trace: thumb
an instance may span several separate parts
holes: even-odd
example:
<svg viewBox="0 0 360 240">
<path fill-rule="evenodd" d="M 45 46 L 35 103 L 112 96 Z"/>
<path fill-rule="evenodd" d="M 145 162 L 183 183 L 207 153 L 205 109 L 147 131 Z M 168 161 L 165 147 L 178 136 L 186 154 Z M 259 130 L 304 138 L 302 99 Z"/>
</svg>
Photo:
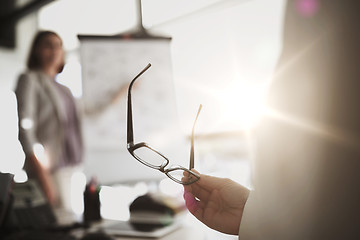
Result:
<svg viewBox="0 0 360 240">
<path fill-rule="evenodd" d="M 185 204 L 188 210 L 193 214 L 197 210 L 199 206 L 197 205 L 199 204 L 197 200 L 195 198 L 190 192 L 186 191 L 185 191 L 183 196 L 185 201 Z"/>
</svg>

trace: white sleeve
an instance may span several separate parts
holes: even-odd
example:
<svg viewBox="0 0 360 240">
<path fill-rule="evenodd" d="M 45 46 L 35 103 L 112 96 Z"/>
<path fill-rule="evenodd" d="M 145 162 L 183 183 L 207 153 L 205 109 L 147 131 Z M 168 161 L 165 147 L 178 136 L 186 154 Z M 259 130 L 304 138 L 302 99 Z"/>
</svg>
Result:
<svg viewBox="0 0 360 240">
<path fill-rule="evenodd" d="M 256 222 L 257 216 L 256 197 L 256 193 L 255 191 L 251 191 L 247 200 L 242 217 L 242 218 L 239 230 L 239 239 L 243 240 L 247 240 L 249 239 L 253 240 L 259 238 L 259 230 L 257 227 L 257 220 Z"/>
</svg>

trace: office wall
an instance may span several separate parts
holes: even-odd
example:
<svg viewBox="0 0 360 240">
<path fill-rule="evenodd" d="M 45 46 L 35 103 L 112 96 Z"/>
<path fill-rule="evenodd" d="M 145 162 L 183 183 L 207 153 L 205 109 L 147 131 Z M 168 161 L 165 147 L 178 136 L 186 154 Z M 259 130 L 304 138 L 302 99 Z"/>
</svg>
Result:
<svg viewBox="0 0 360 240">
<path fill-rule="evenodd" d="M 229 177 L 248 186 L 249 182 L 249 173 L 250 143 L 245 135 L 241 135 L 242 131 L 249 130 L 256 121 L 256 117 L 261 113 L 264 97 L 281 49 L 281 38 L 284 0 L 261 0 L 239 1 L 225 1 L 198 11 L 151 25 L 151 30 L 165 33 L 173 38 L 171 46 L 175 87 L 177 99 L 177 107 L 183 132 L 186 133 L 193 121 L 193 117 L 191 113 L 195 112 L 199 102 L 204 105 L 195 130 L 199 135 L 195 142 L 196 152 L 196 167 L 198 171 L 225 177 Z"/>
<path fill-rule="evenodd" d="M 280 47 L 282 13 L 284 0 L 274 0 L 192 1 L 170 1 L 158 0 L 154 1 L 143 1 L 144 21 L 145 27 L 156 32 L 172 37 L 171 52 L 177 108 L 183 133 L 187 134 L 191 128 L 194 115 L 200 102 L 204 105 L 197 127 L 197 133 L 212 133 L 222 131 L 232 131 L 236 129 L 241 129 L 243 119 L 248 116 L 246 111 L 263 86 L 265 87 L 271 77 L 272 70 L 276 62 Z M 59 16 L 44 13 L 39 15 L 33 14 L 21 20 L 17 27 L 17 47 L 14 51 L 0 48 L 0 88 L 9 90 L 13 89 L 18 74 L 24 69 L 27 53 L 32 37 L 39 27 L 59 32 L 64 41 L 67 55 L 80 70 L 78 45 L 68 44 L 66 30 L 70 29 L 72 41 L 77 38 L 74 34 L 81 33 L 97 34 L 89 28 L 85 18 L 70 19 L 71 15 L 76 17 L 76 11 L 68 6 L 56 10 L 60 16 L 67 16 L 66 22 L 74 24 L 68 25 L 59 25 Z M 227 156 L 215 157 L 215 150 L 202 142 L 197 142 L 197 147 L 202 148 L 203 160 L 207 163 L 230 158 Z M 131 28 L 135 23 L 133 18 L 125 26 L 123 21 L 113 20 L 107 24 L 102 22 L 107 27 L 120 24 L 118 30 L 122 32 L 126 26 Z M 79 26 L 75 20 L 81 21 L 87 29 L 74 29 Z M 62 0 L 55 3 L 71 4 L 76 0 Z M 83 11 L 90 11 L 91 4 L 87 4 Z M 48 18 L 39 25 L 37 19 Z M 77 74 L 76 79 L 80 84 L 81 76 Z M 253 90 L 256 94 L 246 98 Z M 63 77 L 74 82 L 74 78 Z M 135 8 L 131 8 L 128 12 L 132 12 Z M 10 134 L 15 134 L 13 130 Z"/>
<path fill-rule="evenodd" d="M 0 46 L 0 108 L 1 112 L 0 125 L 0 147 L 1 151 L 0 166 L 0 171 L 11 172 L 19 172 L 22 167 L 24 156 L 19 142 L 17 138 L 17 131 L 18 133 L 17 122 L 16 99 L 13 91 L 18 76 L 25 68 L 25 64 L 28 52 L 28 49 L 34 34 L 37 30 L 37 18 L 36 14 L 31 14 L 19 21 L 16 27 L 16 49 L 8 49 Z M 20 1 L 20 3 L 24 3 L 27 1 Z M 21 178 L 21 173 L 17 176 Z"/>
<path fill-rule="evenodd" d="M 249 115 L 258 107 L 255 103 L 266 88 L 269 82 L 281 48 L 282 14 L 285 0 L 253 0 L 251 1 L 225 1 L 221 4 L 158 24 L 154 24 L 151 29 L 172 36 L 172 53 L 174 77 L 179 113 L 184 129 L 192 123 L 192 116 L 186 113 L 195 111 L 198 103 L 202 103 L 204 107 L 201 117 L 208 120 L 198 126 L 198 132 L 209 133 L 239 130 L 248 127 Z"/>
<path fill-rule="evenodd" d="M 212 120 L 198 126 L 198 132 L 207 133 L 238 130 L 249 126 L 261 103 L 260 98 L 270 78 L 280 50 L 282 12 L 285 0 L 215 0 L 203 1 L 155 0 L 153 1 L 143 1 L 143 25 L 155 33 L 172 37 L 171 50 L 177 101 L 183 131 L 188 133 L 188 128 L 192 123 L 193 117 L 191 113 L 196 111 L 199 102 L 204 105 L 202 116 Z M 41 28 L 53 29 L 63 35 L 68 56 L 72 55 L 79 65 L 79 44 L 76 38 L 76 34 L 113 34 L 120 33 L 136 27 L 134 20 L 134 14 L 136 10 L 129 0 L 120 1 L 106 0 L 108 1 L 66 0 L 50 4 L 39 15 Z M 68 18 L 58 21 L 65 13 Z M 76 14 L 80 8 L 82 12 L 80 16 Z M 114 3 L 113 8 L 109 10 L 109 5 Z M 82 7 L 86 1 L 86 7 Z"/>
<path fill-rule="evenodd" d="M 28 49 L 31 43 L 32 39 L 34 35 L 37 30 L 37 18 L 36 14 L 32 14 L 20 20 L 16 26 L 16 49 L 9 49 L 4 47 L 0 47 L 0 87 L 3 89 L 13 89 L 17 77 L 19 73 L 25 69 L 25 64 L 28 52 Z"/>
</svg>

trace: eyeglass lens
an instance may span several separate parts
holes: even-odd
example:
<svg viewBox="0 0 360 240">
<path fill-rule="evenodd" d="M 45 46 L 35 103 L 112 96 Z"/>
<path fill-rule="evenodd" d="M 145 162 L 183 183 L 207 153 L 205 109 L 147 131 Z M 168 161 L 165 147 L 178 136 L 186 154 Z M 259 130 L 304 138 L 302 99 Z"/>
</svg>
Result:
<svg viewBox="0 0 360 240">
<path fill-rule="evenodd" d="M 161 169 L 163 166 L 164 168 L 167 163 L 167 159 L 166 159 L 161 155 L 157 152 L 147 147 L 141 147 L 134 150 L 133 153 L 140 160 L 145 164 L 152 167 L 157 169 Z M 195 176 L 191 177 L 189 176 L 193 175 L 190 171 L 180 166 L 174 166 L 176 167 L 171 167 L 168 169 L 163 169 L 163 170 L 169 177 L 178 182 L 184 184 L 188 184 L 193 182 L 196 181 L 197 177 Z"/>
<path fill-rule="evenodd" d="M 166 161 L 166 159 L 162 156 L 153 150 L 146 147 L 141 147 L 134 150 L 133 153 L 134 154 L 140 159 L 144 162 L 157 168 L 160 168 Z"/>
</svg>

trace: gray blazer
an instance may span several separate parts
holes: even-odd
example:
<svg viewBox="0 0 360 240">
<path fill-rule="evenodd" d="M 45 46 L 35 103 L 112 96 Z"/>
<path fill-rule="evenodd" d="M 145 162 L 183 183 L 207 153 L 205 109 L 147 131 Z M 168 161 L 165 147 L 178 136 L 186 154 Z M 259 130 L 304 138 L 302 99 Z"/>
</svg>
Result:
<svg viewBox="0 0 360 240">
<path fill-rule="evenodd" d="M 15 91 L 17 98 L 18 106 L 19 128 L 19 139 L 26 155 L 32 154 L 34 144 L 38 143 L 42 144 L 50 160 L 51 168 L 53 169 L 57 167 L 64 147 L 64 137 L 65 107 L 62 103 L 61 97 L 56 90 L 51 78 L 42 72 L 40 71 L 29 71 L 20 75 Z M 67 87 L 66 91 L 70 91 Z"/>
</svg>

